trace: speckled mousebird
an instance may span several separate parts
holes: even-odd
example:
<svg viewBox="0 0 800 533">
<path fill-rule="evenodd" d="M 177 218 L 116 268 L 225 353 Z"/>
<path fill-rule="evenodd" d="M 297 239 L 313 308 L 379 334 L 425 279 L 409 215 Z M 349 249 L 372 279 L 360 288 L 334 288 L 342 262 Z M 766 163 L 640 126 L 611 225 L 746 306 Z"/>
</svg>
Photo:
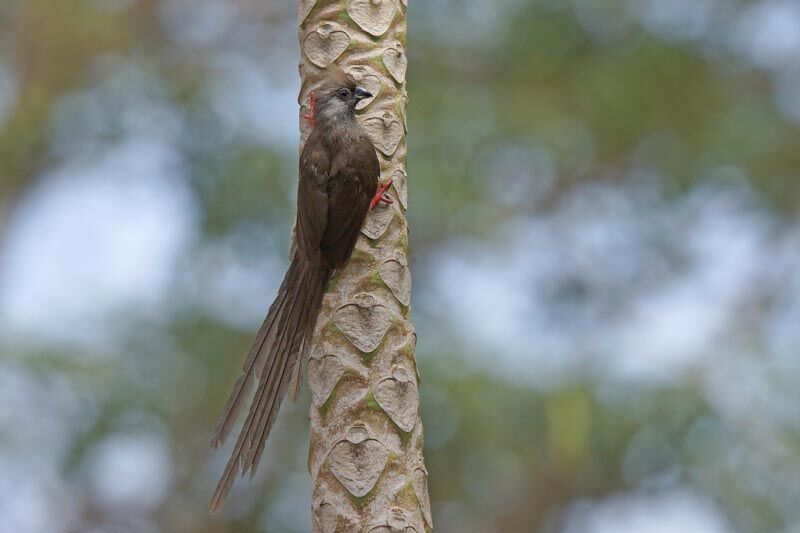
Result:
<svg viewBox="0 0 800 533">
<path fill-rule="evenodd" d="M 218 448 L 230 433 L 246 398 L 257 381 L 257 386 L 248 414 L 210 504 L 212 512 L 219 510 L 238 472 L 254 474 L 282 400 L 291 383 L 295 397 L 299 389 L 302 361 L 312 337 L 327 282 L 334 271 L 344 265 L 352 253 L 367 212 L 381 201 L 392 202 L 384 193 L 392 183 L 379 184 L 380 166 L 374 146 L 354 117 L 357 102 L 373 96 L 337 67 L 330 66 L 311 100 L 311 131 L 300 156 L 295 233 L 296 246 L 278 294 L 257 334 L 213 435 L 212 447 Z"/>
</svg>

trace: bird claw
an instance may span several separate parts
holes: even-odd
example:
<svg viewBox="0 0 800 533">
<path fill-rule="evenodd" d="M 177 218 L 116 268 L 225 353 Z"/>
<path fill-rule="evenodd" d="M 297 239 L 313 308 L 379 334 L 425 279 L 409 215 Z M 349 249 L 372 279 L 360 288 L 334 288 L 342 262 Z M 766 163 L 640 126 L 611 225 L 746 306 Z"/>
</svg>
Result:
<svg viewBox="0 0 800 533">
<path fill-rule="evenodd" d="M 315 99 L 315 95 L 313 91 L 309 95 L 309 112 L 307 115 L 303 115 L 303 118 L 307 121 L 310 128 L 314 128 L 314 117 Z"/>
<path fill-rule="evenodd" d="M 370 205 L 370 209 L 374 209 L 381 201 L 387 204 L 392 204 L 393 200 L 390 198 L 386 192 L 391 186 L 393 182 L 391 178 L 383 183 L 379 183 L 375 194 L 371 201 Z"/>
</svg>

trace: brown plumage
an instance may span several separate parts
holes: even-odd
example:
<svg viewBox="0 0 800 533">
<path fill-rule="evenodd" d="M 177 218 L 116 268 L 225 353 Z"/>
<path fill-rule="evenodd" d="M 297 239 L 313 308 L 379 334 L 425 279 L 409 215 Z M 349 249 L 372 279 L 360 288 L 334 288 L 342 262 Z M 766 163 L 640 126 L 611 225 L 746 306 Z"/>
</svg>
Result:
<svg viewBox="0 0 800 533">
<path fill-rule="evenodd" d="M 224 411 L 217 424 L 211 446 L 218 448 L 230 433 L 245 400 L 257 380 L 257 388 L 240 434 L 210 504 L 212 512 L 219 510 L 238 472 L 254 474 L 282 400 L 291 382 L 295 381 L 294 392 L 298 391 L 303 352 L 308 348 L 320 309 L 326 285 L 333 271 L 343 266 L 352 253 L 361 227 L 377 189 L 380 167 L 374 146 L 355 120 L 355 107 L 359 100 L 373 96 L 356 85 L 353 79 L 334 66 L 315 93 L 312 129 L 300 157 L 296 228 L 296 249 L 277 295 L 251 347 Z"/>
</svg>

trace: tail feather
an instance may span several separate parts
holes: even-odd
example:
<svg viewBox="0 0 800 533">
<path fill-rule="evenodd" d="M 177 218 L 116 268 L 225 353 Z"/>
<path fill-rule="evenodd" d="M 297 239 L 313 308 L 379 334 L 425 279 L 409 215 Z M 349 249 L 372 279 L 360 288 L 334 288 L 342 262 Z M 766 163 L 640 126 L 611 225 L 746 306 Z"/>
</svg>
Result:
<svg viewBox="0 0 800 533">
<path fill-rule="evenodd" d="M 308 360 L 309 355 L 310 345 L 313 338 L 318 316 L 321 310 L 323 298 L 331 270 L 326 269 L 320 273 L 318 278 L 312 282 L 319 287 L 319 291 L 313 293 L 313 299 L 308 306 L 309 316 L 306 322 L 306 328 L 300 338 L 300 343 L 297 349 L 300 356 L 297 360 L 292 373 L 291 382 L 291 391 L 290 393 L 292 400 L 296 400 L 299 394 L 302 379 L 301 374 L 302 366 L 303 362 Z"/>
<path fill-rule="evenodd" d="M 287 323 L 281 322 L 281 338 L 278 342 L 277 353 L 292 356 L 280 360 L 280 364 L 265 377 L 269 383 L 267 393 L 259 406 L 260 419 L 255 427 L 255 433 L 251 435 L 252 445 L 243 462 L 243 475 L 249 470 L 252 478 L 260 461 L 268 435 L 275 420 L 280 406 L 297 368 L 302 365 L 302 345 L 309 340 L 318 315 L 327 276 L 324 271 L 309 270 L 301 281 L 307 290 L 299 307 L 293 307 L 292 312 L 286 315 Z M 299 316 L 294 315 L 296 308 Z"/>
<path fill-rule="evenodd" d="M 285 276 L 276 298 L 272 304 L 251 346 L 242 368 L 243 372 L 235 383 L 229 399 L 216 425 L 211 444 L 213 448 L 217 448 L 223 444 L 230 432 L 241 410 L 242 405 L 252 389 L 254 377 L 263 375 L 263 366 L 266 361 L 266 354 L 268 350 L 263 349 L 269 336 L 274 336 L 275 327 L 284 310 L 289 298 L 288 288 L 299 273 L 299 269 L 290 267 Z M 259 358 L 264 360 L 257 369 L 256 364 Z"/>
<path fill-rule="evenodd" d="M 257 397 L 252 401 L 251 410 L 256 414 L 251 423 L 242 430 L 247 432 L 248 446 L 242 458 L 243 475 L 247 473 L 252 464 L 251 460 L 260 442 L 266 423 L 265 413 L 276 403 L 280 405 L 282 398 L 281 389 L 284 379 L 285 370 L 296 356 L 292 351 L 289 341 L 294 338 L 300 313 L 305 305 L 305 301 L 293 301 L 289 310 L 281 318 L 279 328 L 280 333 L 277 337 L 271 354 L 269 371 L 265 373 L 258 388 Z M 301 282 L 306 281 L 301 277 Z"/>
<path fill-rule="evenodd" d="M 249 470 L 252 476 L 260 460 L 266 440 L 276 417 L 279 408 L 299 361 L 300 349 L 306 344 L 308 332 L 313 332 L 314 324 L 309 324 L 310 320 L 316 322 L 327 278 L 327 270 L 313 267 L 295 257 L 282 283 L 279 293 L 259 331 L 243 367 L 243 373 L 237 381 L 229 401 L 218 423 L 212 443 L 215 447 L 221 444 L 229 433 L 254 380 L 254 375 L 259 377 L 260 381 L 247 416 L 232 453 L 210 503 L 211 512 L 215 512 L 220 508 L 236 477 L 241 470 L 243 475 Z"/>
<path fill-rule="evenodd" d="M 308 352 L 310 335 L 307 333 L 304 337 L 298 350 L 301 355 L 295 363 L 292 374 L 291 381 L 291 386 L 289 394 L 292 401 L 296 401 L 299 395 L 302 380 L 301 373 L 303 360 L 304 361 L 308 359 Z"/>
<path fill-rule="evenodd" d="M 280 375 L 276 372 L 268 378 L 271 382 L 270 387 L 270 392 L 277 388 L 277 394 L 268 394 L 268 402 L 266 407 L 261 413 L 261 419 L 256 429 L 255 438 L 255 445 L 245 460 L 245 471 L 249 470 L 252 477 L 259 462 L 264 449 L 267 437 L 277 415 L 281 402 L 285 395 L 295 368 L 302 363 L 300 359 L 301 349 L 311 317 L 316 321 L 318 308 L 314 306 L 317 296 L 322 294 L 325 286 L 319 278 L 320 272 L 310 271 L 303 281 L 309 287 L 301 304 L 298 319 L 289 321 L 295 328 L 287 328 L 285 352 L 292 354 L 292 358 L 284 361 L 280 369 Z"/>
</svg>

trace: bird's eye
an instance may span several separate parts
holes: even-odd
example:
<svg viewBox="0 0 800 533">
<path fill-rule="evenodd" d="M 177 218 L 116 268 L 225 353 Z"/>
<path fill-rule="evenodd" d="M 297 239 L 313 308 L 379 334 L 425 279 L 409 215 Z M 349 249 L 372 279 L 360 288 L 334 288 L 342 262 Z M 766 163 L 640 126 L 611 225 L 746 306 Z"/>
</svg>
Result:
<svg viewBox="0 0 800 533">
<path fill-rule="evenodd" d="M 340 89 L 338 92 L 338 96 L 343 99 L 349 97 L 350 93 L 351 92 L 347 89 Z"/>
</svg>

